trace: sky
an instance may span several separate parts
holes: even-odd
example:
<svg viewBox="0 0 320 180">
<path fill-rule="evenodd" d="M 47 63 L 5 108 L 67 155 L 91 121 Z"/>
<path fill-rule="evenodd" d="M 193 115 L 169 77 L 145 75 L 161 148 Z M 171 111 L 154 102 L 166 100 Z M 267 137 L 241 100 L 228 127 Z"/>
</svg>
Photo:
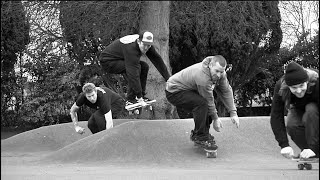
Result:
<svg viewBox="0 0 320 180">
<path fill-rule="evenodd" d="M 318 22 L 319 14 L 319 2 L 315 1 L 280 1 L 278 6 L 281 14 L 281 28 L 283 32 L 283 39 L 281 47 L 292 47 L 297 40 L 297 34 L 301 34 L 303 25 L 308 32 L 309 29 L 310 33 L 309 38 L 313 37 L 317 32 L 314 30 L 319 30 L 319 20 Z"/>
</svg>

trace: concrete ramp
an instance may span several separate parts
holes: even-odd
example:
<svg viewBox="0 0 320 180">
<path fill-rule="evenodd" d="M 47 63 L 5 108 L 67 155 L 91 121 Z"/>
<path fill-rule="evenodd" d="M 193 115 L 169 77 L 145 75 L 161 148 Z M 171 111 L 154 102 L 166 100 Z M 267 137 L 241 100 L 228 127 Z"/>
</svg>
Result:
<svg viewBox="0 0 320 180">
<path fill-rule="evenodd" d="M 194 146 L 189 139 L 190 132 L 194 127 L 193 119 L 161 120 L 114 120 L 115 127 L 92 135 L 89 131 L 84 135 L 80 135 L 74 132 L 73 125 L 70 123 L 45 127 L 26 132 L 1 141 L 1 178 L 6 179 L 86 179 L 180 179 L 188 180 L 195 179 L 241 179 L 245 180 L 268 179 L 319 179 L 319 165 L 315 163 L 311 171 L 301 171 L 297 169 L 297 164 L 291 160 L 286 159 L 280 155 L 280 149 L 274 137 L 269 123 L 270 117 L 241 117 L 239 130 L 231 123 L 230 118 L 221 118 L 223 125 L 222 131 L 218 133 L 211 128 L 211 132 L 214 136 L 219 147 L 217 158 L 206 158 L 204 151 Z M 296 154 L 301 152 L 290 139 L 290 144 L 294 149 Z M 81 122 L 81 126 L 86 128 L 87 122 Z"/>
<path fill-rule="evenodd" d="M 192 119 L 182 120 L 163 120 L 141 121 L 133 121 L 122 124 L 108 131 L 104 131 L 82 139 L 64 147 L 50 154 L 42 160 L 46 161 L 64 163 L 102 163 L 124 165 L 134 164 L 137 165 L 164 165 L 184 166 L 187 164 L 191 164 L 199 166 L 208 165 L 212 166 L 212 161 L 229 163 L 231 167 L 233 162 L 253 161 L 256 162 L 280 161 L 284 158 L 279 154 L 280 150 L 270 128 L 269 117 L 262 117 L 258 118 L 241 118 L 241 126 L 238 130 L 227 117 L 223 121 L 224 129 L 218 133 L 213 130 L 210 131 L 215 137 L 219 147 L 218 152 L 218 158 L 214 159 L 206 158 L 204 151 L 194 146 L 189 139 L 191 129 L 195 126 Z M 298 149 L 291 143 L 296 150 Z"/>
<path fill-rule="evenodd" d="M 88 136 L 92 135 L 91 131 L 87 128 L 87 121 L 82 121 L 78 123 L 81 127 L 85 128 L 85 133 L 81 135 L 75 132 L 73 123 L 67 123 L 41 127 L 36 129 L 24 132 L 11 137 L 7 139 L 1 140 L 1 153 L 32 153 L 44 151 L 55 151 Z M 114 126 L 133 120 L 131 119 L 120 119 L 114 121 Z"/>
</svg>

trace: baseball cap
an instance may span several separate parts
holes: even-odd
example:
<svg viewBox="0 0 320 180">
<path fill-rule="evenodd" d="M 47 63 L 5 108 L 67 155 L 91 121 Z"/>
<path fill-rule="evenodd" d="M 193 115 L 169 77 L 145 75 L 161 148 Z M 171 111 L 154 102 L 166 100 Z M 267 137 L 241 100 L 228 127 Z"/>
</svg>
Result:
<svg viewBox="0 0 320 180">
<path fill-rule="evenodd" d="M 145 45 L 146 44 L 152 45 L 153 43 L 153 34 L 150 32 L 147 31 L 143 33 L 142 41 Z"/>
</svg>

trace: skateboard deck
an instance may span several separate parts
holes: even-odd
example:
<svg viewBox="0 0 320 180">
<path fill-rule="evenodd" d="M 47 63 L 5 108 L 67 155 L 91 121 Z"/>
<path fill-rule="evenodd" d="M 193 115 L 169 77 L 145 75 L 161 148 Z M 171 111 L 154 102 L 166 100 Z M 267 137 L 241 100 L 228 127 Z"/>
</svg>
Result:
<svg viewBox="0 0 320 180">
<path fill-rule="evenodd" d="M 193 144 L 198 147 L 203 149 L 206 153 L 206 157 L 209 158 L 216 158 L 217 156 L 217 149 L 208 149 L 196 143 Z"/>
<path fill-rule="evenodd" d="M 297 162 L 298 164 L 298 168 L 299 170 L 303 170 L 304 168 L 308 170 L 312 170 L 312 164 L 315 163 L 319 163 L 319 158 L 309 158 L 305 159 L 298 157 L 293 157 L 292 160 Z"/>
<path fill-rule="evenodd" d="M 129 111 L 130 116 L 132 114 L 140 114 L 139 108 L 143 107 L 144 106 L 140 103 L 134 103 L 136 104 L 132 104 L 125 107 L 126 110 Z M 147 105 L 145 106 L 149 106 L 149 109 L 152 110 L 152 108 L 151 104 L 157 101 L 155 100 L 150 100 L 152 101 L 147 101 L 146 103 Z"/>
</svg>

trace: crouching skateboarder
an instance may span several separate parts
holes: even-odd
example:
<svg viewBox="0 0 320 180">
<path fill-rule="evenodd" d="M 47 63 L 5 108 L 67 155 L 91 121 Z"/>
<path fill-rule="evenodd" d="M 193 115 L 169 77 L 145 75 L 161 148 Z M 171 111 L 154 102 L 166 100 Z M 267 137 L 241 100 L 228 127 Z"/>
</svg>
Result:
<svg viewBox="0 0 320 180">
<path fill-rule="evenodd" d="M 287 158 L 292 158 L 294 154 L 293 150 L 289 144 L 287 134 L 288 133 L 292 140 L 301 150 L 299 157 L 303 159 L 310 158 L 319 158 L 319 78 L 318 72 L 304 68 L 297 63 L 292 62 L 287 65 L 284 76 L 280 78 L 276 84 L 274 90 L 271 113 L 271 126 L 276 139 L 281 149 L 281 154 Z M 287 118 L 287 122 L 285 125 L 284 112 L 285 107 L 288 111 Z"/>
<path fill-rule="evenodd" d="M 82 89 L 83 92 L 79 95 L 76 101 L 71 108 L 70 111 L 71 118 L 74 123 L 75 131 L 80 134 L 84 133 L 84 129 L 78 125 L 78 119 L 77 112 L 82 105 L 86 105 L 91 108 L 96 109 L 96 110 L 91 116 L 88 121 L 88 127 L 93 134 L 99 132 L 103 130 L 113 128 L 113 119 L 119 116 L 125 104 L 125 102 L 121 96 L 109 89 L 105 87 L 97 87 L 92 83 L 86 83 Z"/>
<path fill-rule="evenodd" d="M 210 125 L 213 121 L 213 127 L 218 133 L 222 127 L 222 123 L 219 119 L 215 105 L 214 100 L 213 90 L 215 90 L 228 110 L 232 121 L 239 128 L 239 120 L 234 102 L 233 92 L 228 82 L 225 70 L 227 64 L 225 58 L 219 54 L 215 56 L 206 57 L 203 61 L 188 67 L 173 75 L 167 80 L 165 94 L 166 92 L 166 97 L 170 103 L 176 106 L 192 112 L 194 120 L 195 126 L 194 130 L 191 131 L 190 139 L 206 150 L 216 150 L 218 147 L 215 142 L 214 137 L 209 133 Z"/>
</svg>

